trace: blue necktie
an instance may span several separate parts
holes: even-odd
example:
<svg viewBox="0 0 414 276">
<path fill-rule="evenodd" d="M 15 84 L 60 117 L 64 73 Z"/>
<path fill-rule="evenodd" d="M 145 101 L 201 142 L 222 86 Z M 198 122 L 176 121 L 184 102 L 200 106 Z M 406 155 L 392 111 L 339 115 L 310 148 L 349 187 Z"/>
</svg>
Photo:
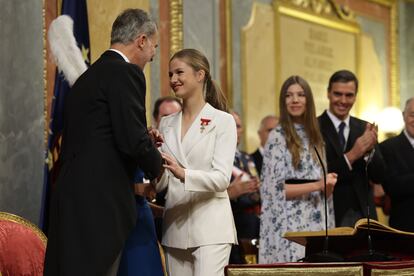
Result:
<svg viewBox="0 0 414 276">
<path fill-rule="evenodd" d="M 346 142 L 344 134 L 344 130 L 346 126 L 347 125 L 343 122 L 342 121 L 339 125 L 339 133 L 338 131 L 339 140 L 341 147 L 343 151 L 345 150 L 345 146 Z"/>
</svg>

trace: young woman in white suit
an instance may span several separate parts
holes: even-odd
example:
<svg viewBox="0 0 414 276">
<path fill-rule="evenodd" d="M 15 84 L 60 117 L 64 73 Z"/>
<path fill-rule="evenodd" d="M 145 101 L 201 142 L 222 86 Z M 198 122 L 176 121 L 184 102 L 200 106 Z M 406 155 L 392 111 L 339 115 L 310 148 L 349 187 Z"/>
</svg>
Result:
<svg viewBox="0 0 414 276">
<path fill-rule="evenodd" d="M 164 137 L 164 142 L 161 149 L 164 160 L 165 171 L 156 185 L 156 189 L 160 191 L 167 188 L 163 227 L 163 234 L 162 243 L 165 249 L 168 270 L 170 276 L 193 275 L 204 276 L 224 275 L 224 267 L 228 263 L 231 247 L 237 240 L 233 217 L 227 191 L 230 179 L 236 147 L 237 138 L 235 121 L 231 115 L 227 113 L 227 106 L 225 98 L 221 91 L 211 78 L 208 60 L 202 53 L 193 49 L 184 49 L 174 54 L 170 61 L 169 71 L 170 85 L 176 96 L 182 99 L 183 103 L 182 111 L 163 118 L 160 124 L 159 130 Z"/>
</svg>

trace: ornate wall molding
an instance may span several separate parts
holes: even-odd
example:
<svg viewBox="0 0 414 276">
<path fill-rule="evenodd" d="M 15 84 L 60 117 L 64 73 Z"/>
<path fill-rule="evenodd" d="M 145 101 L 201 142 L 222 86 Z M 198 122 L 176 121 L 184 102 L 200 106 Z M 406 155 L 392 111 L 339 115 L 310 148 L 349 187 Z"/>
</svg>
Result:
<svg viewBox="0 0 414 276">
<path fill-rule="evenodd" d="M 398 107 L 400 106 L 400 87 L 399 83 L 400 79 L 400 74 L 399 70 L 400 66 L 399 57 L 399 21 L 399 17 L 398 0 L 368 0 L 371 2 L 384 6 L 390 10 L 390 90 L 391 88 L 389 103 L 390 105 Z M 407 1 L 413 1 L 411 0 L 404 0 Z"/>
<path fill-rule="evenodd" d="M 399 21 L 399 17 L 398 2 L 393 0 L 390 9 L 391 17 L 390 36 L 391 40 L 390 44 L 391 58 L 391 74 L 390 78 L 391 92 L 390 102 L 392 106 L 400 107 L 400 84 L 399 86 L 400 79 L 399 70 L 400 66 L 399 57 L 399 27 L 398 29 Z"/>
<path fill-rule="evenodd" d="M 43 51 L 42 50 L 43 58 L 43 83 L 44 87 L 43 91 L 44 113 L 44 143 L 45 149 L 46 151 L 48 140 L 48 126 L 49 128 L 48 121 L 48 99 L 47 78 L 47 50 L 46 29 L 46 5 L 45 0 L 43 0 L 42 3 L 42 21 Z"/>
<path fill-rule="evenodd" d="M 170 53 L 171 55 L 180 50 L 183 48 L 183 0 L 171 0 L 170 3 L 170 36 L 171 34 L 170 41 Z"/>
<path fill-rule="evenodd" d="M 333 0 L 280 0 L 276 2 L 281 2 L 302 8 L 316 14 L 324 16 L 334 17 L 338 19 L 348 21 L 355 22 L 355 14 L 350 10 L 348 6 L 339 5 Z"/>
<path fill-rule="evenodd" d="M 228 102 L 230 107 L 234 109 L 233 102 L 233 72 L 232 68 L 233 60 L 233 51 L 232 47 L 233 47 L 232 24 L 232 5 L 231 0 L 227 0 L 226 2 L 225 0 L 225 8 L 226 32 L 225 30 L 226 36 L 226 59 L 227 57 L 226 75 L 227 85 L 226 90 Z"/>
</svg>

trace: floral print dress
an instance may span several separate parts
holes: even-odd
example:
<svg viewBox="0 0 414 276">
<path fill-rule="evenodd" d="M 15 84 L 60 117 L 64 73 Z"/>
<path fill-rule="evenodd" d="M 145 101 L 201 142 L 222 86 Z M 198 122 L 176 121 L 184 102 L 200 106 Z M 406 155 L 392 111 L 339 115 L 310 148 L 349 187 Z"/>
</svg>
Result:
<svg viewBox="0 0 414 276">
<path fill-rule="evenodd" d="M 305 248 L 300 245 L 283 238 L 283 236 L 286 232 L 297 231 L 315 231 L 324 230 L 325 221 L 323 193 L 318 191 L 290 200 L 286 199 L 284 186 L 285 180 L 292 179 L 305 179 L 314 180 L 322 178 L 322 169 L 319 163 L 312 156 L 313 146 L 310 147 L 303 125 L 295 124 L 295 128 L 298 135 L 302 141 L 302 148 L 299 165 L 297 169 L 293 168 L 292 157 L 287 147 L 285 136 L 281 126 L 276 127 L 270 134 L 268 141 L 265 147 L 262 172 L 261 199 L 262 199 L 260 233 L 259 263 L 265 264 L 279 262 L 295 262 L 305 256 Z M 328 200 L 328 228 L 334 227 L 334 217 L 332 195 Z"/>
</svg>

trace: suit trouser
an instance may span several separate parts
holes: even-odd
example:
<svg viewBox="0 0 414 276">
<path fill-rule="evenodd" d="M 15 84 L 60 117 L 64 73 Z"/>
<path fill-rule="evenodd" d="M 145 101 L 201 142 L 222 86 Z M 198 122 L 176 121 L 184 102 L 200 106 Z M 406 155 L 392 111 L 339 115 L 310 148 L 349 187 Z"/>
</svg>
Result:
<svg viewBox="0 0 414 276">
<path fill-rule="evenodd" d="M 207 245 L 194 248 L 182 249 L 173 248 L 165 246 L 166 260 L 169 276 L 224 276 L 224 267 L 228 264 L 231 248 L 231 244 L 214 244 L 212 245 Z"/>
</svg>

